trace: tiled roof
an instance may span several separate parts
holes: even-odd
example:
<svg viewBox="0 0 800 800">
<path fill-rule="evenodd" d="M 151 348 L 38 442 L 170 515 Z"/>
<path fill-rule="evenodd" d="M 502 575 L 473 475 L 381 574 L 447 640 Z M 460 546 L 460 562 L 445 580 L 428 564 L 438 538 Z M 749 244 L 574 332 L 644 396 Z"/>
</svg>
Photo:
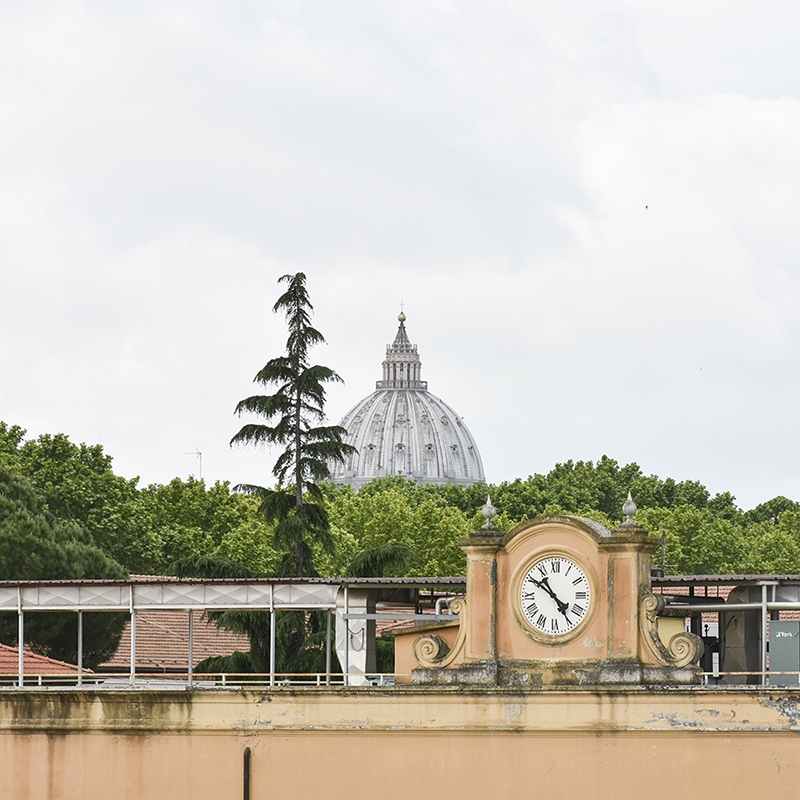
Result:
<svg viewBox="0 0 800 800">
<path fill-rule="evenodd" d="M 172 671 L 185 672 L 188 666 L 189 614 L 184 611 L 143 611 L 136 614 L 136 669 L 144 671 Z M 194 613 L 193 659 L 194 665 L 208 657 L 229 655 L 236 650 L 246 651 L 250 649 L 248 637 L 218 628 L 199 613 Z M 119 648 L 113 657 L 98 668 L 103 671 L 127 672 L 130 665 L 130 621 L 123 632 Z"/>
<path fill-rule="evenodd" d="M 77 666 L 25 650 L 23 652 L 25 674 L 34 675 L 60 675 L 77 673 Z M 18 649 L 4 644 L 0 644 L 0 675 L 16 675 L 18 671 Z M 84 669 L 84 673 L 91 673 L 91 670 Z"/>
</svg>

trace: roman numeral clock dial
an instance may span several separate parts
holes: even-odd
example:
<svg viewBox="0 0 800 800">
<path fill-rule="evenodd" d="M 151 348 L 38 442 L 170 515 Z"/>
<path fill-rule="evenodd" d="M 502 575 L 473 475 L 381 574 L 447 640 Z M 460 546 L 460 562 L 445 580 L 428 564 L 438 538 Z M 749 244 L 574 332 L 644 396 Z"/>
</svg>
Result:
<svg viewBox="0 0 800 800">
<path fill-rule="evenodd" d="M 527 621 L 537 632 L 550 636 L 559 636 L 573 631 L 586 617 L 592 600 L 590 583 L 583 569 L 574 561 L 566 557 L 552 556 L 537 561 L 528 571 L 521 583 L 521 607 Z"/>
</svg>

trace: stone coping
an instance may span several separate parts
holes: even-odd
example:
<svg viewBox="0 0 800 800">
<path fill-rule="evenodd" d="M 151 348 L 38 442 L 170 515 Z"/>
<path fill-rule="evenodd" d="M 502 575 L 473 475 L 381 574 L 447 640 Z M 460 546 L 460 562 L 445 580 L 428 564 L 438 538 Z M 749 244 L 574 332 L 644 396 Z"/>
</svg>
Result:
<svg viewBox="0 0 800 800">
<path fill-rule="evenodd" d="M 283 732 L 389 732 L 424 735 L 438 731 L 550 733 L 579 734 L 667 732 L 727 734 L 769 732 L 800 733 L 800 689 L 761 687 L 667 687 L 654 690 L 646 687 L 596 687 L 550 688 L 534 691 L 499 688 L 426 687 L 402 686 L 390 688 L 367 687 L 329 689 L 282 687 L 261 691 L 230 690 L 156 691 L 8 690 L 0 692 L 0 734 L 11 733 L 206 733 L 238 731 L 249 735 Z"/>
</svg>

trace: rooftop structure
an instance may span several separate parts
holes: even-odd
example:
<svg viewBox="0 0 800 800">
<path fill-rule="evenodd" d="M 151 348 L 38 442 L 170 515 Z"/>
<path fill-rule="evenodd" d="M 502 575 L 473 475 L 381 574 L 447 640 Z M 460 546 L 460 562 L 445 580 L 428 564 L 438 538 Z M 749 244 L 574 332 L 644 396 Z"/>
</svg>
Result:
<svg viewBox="0 0 800 800">
<path fill-rule="evenodd" d="M 244 639 L 224 635 L 214 637 L 200 616 L 204 612 L 231 610 L 266 611 L 272 615 L 269 685 L 275 686 L 275 613 L 293 610 L 324 611 L 328 614 L 325 681 L 330 684 L 334 647 L 344 672 L 345 685 L 364 685 L 375 670 L 375 622 L 388 623 L 398 620 L 439 620 L 450 617 L 434 594 L 438 591 L 443 599 L 465 590 L 465 577 L 364 578 L 302 578 L 214 579 L 141 577 L 129 580 L 104 579 L 24 581 L 0 581 L 0 610 L 18 613 L 18 641 L 23 642 L 23 650 L 12 648 L 17 670 L 7 669 L 5 674 L 13 674 L 19 687 L 31 685 L 31 678 L 45 674 L 25 650 L 25 619 L 31 614 L 52 611 L 77 613 L 127 611 L 131 617 L 119 651 L 113 659 L 100 667 L 100 673 L 127 671 L 130 687 L 153 688 L 137 679 L 137 673 L 184 673 L 189 687 L 193 686 L 193 669 L 198 660 L 218 652 L 231 652 L 240 643 L 249 648 Z M 82 657 L 82 624 L 78 621 L 78 665 L 61 671 L 77 670 L 77 686 L 85 687 Z M 423 613 L 420 590 L 427 590 L 432 613 Z M 106 683 L 104 675 L 98 675 L 94 682 Z"/>
<path fill-rule="evenodd" d="M 338 484 L 349 484 L 358 488 L 377 477 L 402 476 L 423 483 L 442 484 L 453 483 L 469 485 L 485 480 L 481 457 L 476 443 L 460 415 L 442 400 L 428 392 L 427 382 L 421 379 L 421 361 L 416 345 L 409 340 L 405 326 L 406 315 L 402 313 L 398 316 L 399 327 L 394 341 L 386 347 L 386 355 L 382 365 L 382 379 L 376 382 L 376 390 L 353 407 L 339 423 L 349 432 L 345 440 L 357 449 L 357 453 L 347 458 L 345 462 L 332 465 L 331 477 Z"/>
</svg>

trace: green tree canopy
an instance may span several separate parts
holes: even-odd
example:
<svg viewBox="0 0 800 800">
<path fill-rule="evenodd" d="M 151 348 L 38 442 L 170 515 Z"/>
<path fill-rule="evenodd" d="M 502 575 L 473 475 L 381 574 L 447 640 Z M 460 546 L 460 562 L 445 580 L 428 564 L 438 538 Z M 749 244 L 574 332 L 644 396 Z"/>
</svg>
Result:
<svg viewBox="0 0 800 800">
<path fill-rule="evenodd" d="M 98 445 L 74 444 L 63 434 L 44 435 L 26 442 L 23 428 L 0 421 L 0 465 L 25 478 L 35 497 L 37 523 L 70 533 L 68 540 L 102 552 L 131 571 L 165 575 L 179 559 L 198 557 L 237 563 L 255 574 L 297 574 L 297 545 L 302 548 L 304 574 L 319 573 L 334 576 L 374 572 L 389 575 L 462 573 L 464 560 L 457 541 L 484 522 L 479 514 L 489 492 L 500 512 L 494 522 L 507 531 L 523 520 L 555 512 L 588 516 L 612 528 L 621 521 L 621 505 L 630 488 L 639 508 L 637 520 L 668 545 L 666 563 L 672 572 L 800 572 L 800 537 L 796 529 L 800 503 L 785 497 L 774 497 L 745 512 L 728 491 L 712 495 L 701 482 L 645 475 L 636 463 L 622 465 L 605 455 L 597 461 L 566 461 L 548 472 L 490 486 L 420 485 L 402 478 L 377 479 L 358 492 L 324 483 L 323 505 L 308 484 L 317 485 L 318 473 L 304 476 L 302 502 L 327 516 L 328 531 L 319 536 L 302 529 L 299 542 L 290 526 L 276 536 L 280 515 L 269 522 L 263 515 L 265 496 L 233 493 L 228 484 L 179 479 L 145 487 L 114 474 L 112 461 Z M 287 465 L 277 492 L 290 518 L 298 506 L 294 470 Z M 288 425 L 283 416 L 272 418 L 269 429 Z M 306 423 L 311 430 L 320 419 L 311 415 Z M 387 558 L 394 551 L 406 553 L 402 558 Z M 59 563 L 49 560 L 51 571 Z"/>
<path fill-rule="evenodd" d="M 335 574 L 352 574 L 354 569 L 363 569 L 366 561 L 372 560 L 381 565 L 380 570 L 387 576 L 428 575 L 462 575 L 465 568 L 465 556 L 457 543 L 475 528 L 466 514 L 421 486 L 401 478 L 377 479 L 356 492 L 349 486 L 329 492 L 329 514 L 338 545 L 336 556 L 332 561 L 325 562 L 326 570 Z M 378 561 L 381 548 L 392 543 L 397 554 L 404 553 L 402 558 L 387 559 L 388 552 Z"/>
<path fill-rule="evenodd" d="M 46 505 L 25 477 L 0 465 L 0 580 L 40 580 L 74 578 L 127 578 L 127 573 L 118 563 L 90 543 L 91 537 L 73 521 L 53 521 L 46 512 Z M 26 615 L 26 640 L 35 652 L 74 663 L 77 656 L 77 615 L 73 613 L 42 613 Z M 126 615 L 106 614 L 86 614 L 84 624 L 84 659 L 88 667 L 96 666 L 114 653 L 118 645 Z M 0 642 L 17 644 L 17 615 L 2 614 L 0 618 Z"/>
<path fill-rule="evenodd" d="M 186 480 L 175 478 L 167 484 L 152 484 L 139 491 L 139 504 L 140 522 L 155 545 L 154 550 L 157 554 L 151 571 L 157 574 L 173 574 L 171 565 L 183 558 L 202 557 L 240 563 L 252 573 L 273 573 L 277 568 L 280 558 L 272 543 L 274 526 L 269 525 L 258 512 L 258 501 L 254 498 L 232 492 L 227 482 L 217 482 L 211 486 L 193 478 Z"/>
<path fill-rule="evenodd" d="M 52 519 L 75 522 L 88 536 L 88 540 L 131 571 L 147 571 L 158 559 L 158 543 L 141 522 L 138 505 L 137 477 L 129 480 L 113 473 L 111 457 L 105 454 L 101 445 L 73 444 L 65 434 L 44 434 L 33 440 L 24 440 L 25 429 L 0 422 L 0 463 L 24 475 L 44 503 L 45 511 Z"/>
</svg>

